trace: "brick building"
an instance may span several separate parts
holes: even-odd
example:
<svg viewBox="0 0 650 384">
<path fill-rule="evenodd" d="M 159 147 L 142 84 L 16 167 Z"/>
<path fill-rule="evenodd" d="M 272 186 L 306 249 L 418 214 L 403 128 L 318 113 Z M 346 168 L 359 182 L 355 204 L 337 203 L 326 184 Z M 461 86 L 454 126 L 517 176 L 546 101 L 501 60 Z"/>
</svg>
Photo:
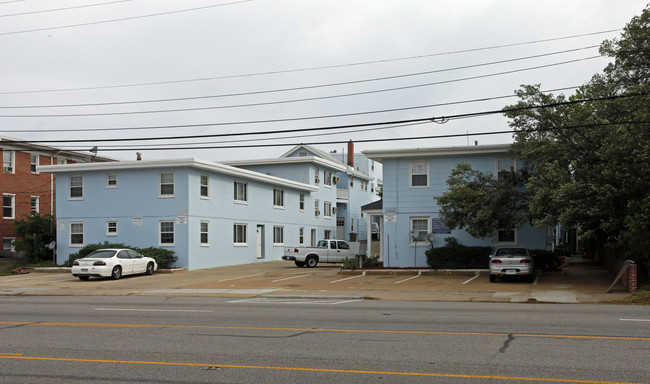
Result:
<svg viewBox="0 0 650 384">
<path fill-rule="evenodd" d="M 41 173 L 35 168 L 39 165 L 46 165 L 85 162 L 92 161 L 102 162 L 114 160 L 108 158 L 95 156 L 91 153 L 67 151 L 52 147 L 32 144 L 28 142 L 0 136 L 0 153 L 2 160 L 2 172 L 0 172 L 0 194 L 2 206 L 2 215 L 0 219 L 0 235 L 1 245 L 0 252 L 4 254 L 13 252 L 12 243 L 15 239 L 15 230 L 13 222 L 35 213 L 55 215 L 55 174 Z"/>
</svg>

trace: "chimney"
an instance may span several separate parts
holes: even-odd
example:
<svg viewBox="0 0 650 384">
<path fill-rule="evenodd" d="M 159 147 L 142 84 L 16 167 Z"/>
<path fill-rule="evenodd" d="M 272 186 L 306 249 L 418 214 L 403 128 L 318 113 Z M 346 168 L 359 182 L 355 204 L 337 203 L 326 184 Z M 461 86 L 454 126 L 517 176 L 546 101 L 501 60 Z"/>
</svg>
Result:
<svg viewBox="0 0 650 384">
<path fill-rule="evenodd" d="M 354 167 L 354 144 L 351 139 L 348 143 L 348 156 L 347 163 L 350 167 Z"/>
</svg>

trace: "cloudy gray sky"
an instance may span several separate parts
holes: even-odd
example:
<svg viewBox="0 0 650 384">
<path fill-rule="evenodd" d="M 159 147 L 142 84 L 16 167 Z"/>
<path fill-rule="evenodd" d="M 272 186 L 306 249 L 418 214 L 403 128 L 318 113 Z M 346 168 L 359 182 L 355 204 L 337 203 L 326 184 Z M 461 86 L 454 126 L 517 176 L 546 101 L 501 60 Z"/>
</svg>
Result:
<svg viewBox="0 0 650 384">
<path fill-rule="evenodd" d="M 545 91 L 582 85 L 607 64 L 608 58 L 596 57 L 601 40 L 619 37 L 620 29 L 646 6 L 647 0 L 488 0 L 462 1 L 416 0 L 240 0 L 0 0 L 0 135 L 83 151 L 98 145 L 100 155 L 132 160 L 138 150 L 147 159 L 191 157 L 217 161 L 280 156 L 296 143 L 311 143 L 324 150 L 341 150 L 349 139 L 356 142 L 356 150 L 416 147 L 458 146 L 512 142 L 511 134 L 477 136 L 473 134 L 508 130 L 507 120 L 499 115 L 441 121 L 440 117 L 500 109 L 517 101 L 511 95 L 522 84 L 540 84 Z M 438 121 L 415 125 L 393 124 L 374 126 L 368 124 L 434 118 Z M 445 135 L 461 136 L 415 140 L 408 138 Z M 572 89 L 553 92 L 571 94 Z"/>
</svg>

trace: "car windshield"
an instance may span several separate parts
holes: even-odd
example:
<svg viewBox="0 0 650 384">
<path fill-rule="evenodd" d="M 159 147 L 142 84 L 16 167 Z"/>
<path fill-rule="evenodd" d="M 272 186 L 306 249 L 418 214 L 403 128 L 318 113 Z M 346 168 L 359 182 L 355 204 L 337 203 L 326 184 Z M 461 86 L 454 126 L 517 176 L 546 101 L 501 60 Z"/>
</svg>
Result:
<svg viewBox="0 0 650 384">
<path fill-rule="evenodd" d="M 112 250 L 96 250 L 91 253 L 85 257 L 83 258 L 110 258 L 114 256 L 116 252 Z"/>
<path fill-rule="evenodd" d="M 327 240 L 320 240 L 317 244 L 316 246 L 320 248 L 327 248 L 328 244 Z"/>
<path fill-rule="evenodd" d="M 496 255 L 497 256 L 520 255 L 526 255 L 526 249 L 522 248 L 502 248 L 497 250 Z"/>
</svg>

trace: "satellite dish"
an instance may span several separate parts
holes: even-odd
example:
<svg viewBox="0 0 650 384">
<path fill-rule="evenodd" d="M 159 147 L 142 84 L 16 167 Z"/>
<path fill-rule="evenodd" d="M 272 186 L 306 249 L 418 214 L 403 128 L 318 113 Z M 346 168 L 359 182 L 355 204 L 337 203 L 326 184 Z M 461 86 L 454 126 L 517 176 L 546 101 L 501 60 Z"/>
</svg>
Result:
<svg viewBox="0 0 650 384">
<path fill-rule="evenodd" d="M 56 245 L 56 241 L 54 241 L 50 242 L 50 243 L 46 245 L 46 248 L 51 250 L 55 249 Z"/>
<path fill-rule="evenodd" d="M 432 242 L 434 241 L 434 234 L 432 233 L 428 233 L 426 236 L 426 240 Z"/>
</svg>

